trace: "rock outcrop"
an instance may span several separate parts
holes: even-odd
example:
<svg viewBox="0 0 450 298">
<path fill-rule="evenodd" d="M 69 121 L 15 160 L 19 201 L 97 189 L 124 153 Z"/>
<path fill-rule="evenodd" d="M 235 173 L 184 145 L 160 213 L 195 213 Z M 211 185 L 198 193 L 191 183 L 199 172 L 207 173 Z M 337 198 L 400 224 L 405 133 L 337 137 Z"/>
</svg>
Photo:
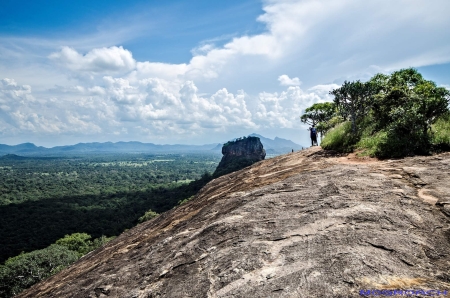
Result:
<svg viewBox="0 0 450 298">
<path fill-rule="evenodd" d="M 382 161 L 344 156 L 331 156 L 317 147 L 259 162 L 240 171 L 213 180 L 190 201 L 124 233 L 103 247 L 89 254 L 68 268 L 22 293 L 20 297 L 246 297 L 360 297 L 360 290 L 431 289 L 443 291 L 450 288 L 450 154 Z"/>
<path fill-rule="evenodd" d="M 223 145 L 222 150 L 223 156 L 217 168 L 212 177 L 218 177 L 244 168 L 251 165 L 256 162 L 264 160 L 266 153 L 260 140 L 259 137 L 250 136 L 244 138 L 229 142 Z"/>
</svg>

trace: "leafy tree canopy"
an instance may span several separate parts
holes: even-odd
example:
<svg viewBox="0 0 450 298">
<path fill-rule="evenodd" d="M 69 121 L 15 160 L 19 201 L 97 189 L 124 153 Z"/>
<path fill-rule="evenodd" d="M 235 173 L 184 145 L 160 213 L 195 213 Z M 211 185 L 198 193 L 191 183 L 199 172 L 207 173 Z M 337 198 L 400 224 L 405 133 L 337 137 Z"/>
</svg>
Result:
<svg viewBox="0 0 450 298">
<path fill-rule="evenodd" d="M 92 244 L 91 237 L 89 234 L 85 233 L 74 233 L 70 235 L 64 235 L 66 236 L 56 241 L 56 244 L 59 245 L 67 247 L 69 250 L 74 251 L 78 253 L 80 257 L 85 254 L 89 252 L 91 249 Z"/>
<path fill-rule="evenodd" d="M 424 79 L 418 71 L 412 68 L 396 71 L 389 75 L 383 74 L 377 74 L 367 82 L 356 81 L 352 82 L 345 82 L 341 87 L 331 91 L 330 94 L 334 95 L 334 102 L 337 113 L 351 124 L 351 140 L 343 141 L 343 133 L 348 140 L 348 126 L 340 126 L 338 131 L 332 134 L 324 144 L 329 149 L 349 151 L 355 146 L 360 147 L 370 146 L 372 154 L 382 157 L 401 156 L 416 154 L 427 154 L 433 146 L 432 140 L 445 140 L 447 135 L 441 132 L 439 138 L 433 137 L 432 126 L 439 118 L 444 116 L 449 111 L 450 91 L 444 88 L 436 86 L 434 82 Z M 302 117 L 302 122 L 310 124 L 306 120 L 318 122 L 316 114 L 310 112 L 315 110 L 314 106 L 310 106 Z M 447 127 L 443 119 L 438 127 Z M 340 123 L 340 121 L 327 121 L 331 125 Z M 447 147 L 438 145 L 442 148 Z"/>
<path fill-rule="evenodd" d="M 0 297 L 11 297 L 19 293 L 23 290 L 40 281 L 58 272 L 70 264 L 79 259 L 77 252 L 70 250 L 64 246 L 54 244 L 42 250 L 37 250 L 29 253 L 25 253 L 7 260 L 4 265 L 0 265 Z"/>
<path fill-rule="evenodd" d="M 357 122 L 369 113 L 373 101 L 373 97 L 377 90 L 377 86 L 369 82 L 364 83 L 359 81 L 349 82 L 345 81 L 343 85 L 339 88 L 329 92 L 335 97 L 334 102 L 335 103 L 340 115 L 346 120 L 350 120 L 352 124 L 352 131 L 355 135 L 357 131 Z"/>
<path fill-rule="evenodd" d="M 414 153 L 425 153 L 430 149 L 431 141 L 430 128 L 437 118 L 445 113 L 448 109 L 450 94 L 448 90 L 442 87 L 437 87 L 435 83 L 424 79 L 421 74 L 414 69 L 409 68 L 394 72 L 389 76 L 379 75 L 374 77 L 371 81 L 379 87 L 379 91 L 375 96 L 372 108 L 373 118 L 376 124 L 375 131 L 385 131 L 390 142 L 383 145 L 381 150 L 390 155 L 389 152 L 396 151 L 398 155 L 408 155 Z"/>
<path fill-rule="evenodd" d="M 75 233 L 66 236 L 58 240 L 53 244 L 43 249 L 21 254 L 6 260 L 5 264 L 0 266 L 0 297 L 11 297 L 18 294 L 23 290 L 44 279 L 60 271 L 77 260 L 82 256 L 98 248 L 115 237 L 108 238 L 103 236 L 92 241 L 90 235 L 85 233 Z"/>
<path fill-rule="evenodd" d="M 317 126 L 320 122 L 325 122 L 330 120 L 333 116 L 335 112 L 335 103 L 326 102 L 324 103 L 316 103 L 306 109 L 304 113 L 301 117 L 301 121 L 304 123 L 311 125 Z"/>
</svg>

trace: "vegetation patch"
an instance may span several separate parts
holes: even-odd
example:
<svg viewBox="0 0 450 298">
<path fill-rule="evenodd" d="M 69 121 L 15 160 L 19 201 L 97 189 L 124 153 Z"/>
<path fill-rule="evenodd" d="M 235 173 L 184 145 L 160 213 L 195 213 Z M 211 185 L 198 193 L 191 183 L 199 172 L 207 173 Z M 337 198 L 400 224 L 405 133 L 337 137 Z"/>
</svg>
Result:
<svg viewBox="0 0 450 298">
<path fill-rule="evenodd" d="M 140 223 L 150 220 L 158 216 L 159 214 L 155 212 L 150 209 L 151 210 L 146 211 L 144 215 L 139 218 L 138 221 Z"/>
<path fill-rule="evenodd" d="M 432 126 L 432 143 L 436 151 L 441 151 L 439 150 L 448 151 L 450 150 L 450 113 L 446 113 L 439 118 L 437 120 Z"/>
<path fill-rule="evenodd" d="M 317 125 L 319 131 L 325 134 L 321 144 L 324 149 L 330 149 L 342 152 L 350 152 L 357 148 L 365 155 L 376 156 L 382 158 L 410 156 L 417 154 L 429 154 L 433 152 L 450 149 L 450 129 L 449 113 L 450 91 L 442 87 L 437 87 L 435 83 L 425 79 L 414 69 L 410 68 L 397 71 L 389 75 L 381 74 L 376 75 L 366 82 L 357 81 L 353 82 L 346 82 L 339 88 L 333 90 L 329 93 L 334 96 L 334 102 L 325 107 L 316 104 L 305 110 L 305 114 L 301 118 L 304 123 Z M 338 118 L 343 119 L 343 123 L 333 120 Z M 330 114 L 330 106 L 335 110 Z"/>
<path fill-rule="evenodd" d="M 0 234 L 0 263 L 23 252 L 43 249 L 62 237 L 78 232 L 86 233 L 95 238 L 117 235 L 137 224 L 139 219 L 149 209 L 159 213 L 169 210 L 178 204 L 180 198 L 187 198 L 193 195 L 210 180 L 210 174 L 204 174 L 214 171 L 220 159 L 217 154 L 192 154 L 159 156 L 138 154 L 71 157 L 51 159 L 0 160 Z M 123 166 L 126 165 L 143 164 L 148 162 L 148 166 Z"/>
<path fill-rule="evenodd" d="M 46 278 L 57 273 L 89 252 L 95 250 L 114 238 L 113 236 L 108 238 L 103 236 L 95 240 L 91 240 L 91 236 L 85 233 L 74 233 L 56 241 L 57 242 L 43 249 L 21 254 L 8 259 L 4 265 L 0 265 L 0 297 L 12 297 L 18 294 L 25 289 Z"/>
<path fill-rule="evenodd" d="M 353 151 L 356 140 L 353 136 L 351 130 L 352 126 L 350 121 L 346 121 L 337 125 L 328 132 L 323 139 L 321 143 L 322 148 L 329 150 L 335 150 L 341 152 L 349 152 Z"/>
</svg>

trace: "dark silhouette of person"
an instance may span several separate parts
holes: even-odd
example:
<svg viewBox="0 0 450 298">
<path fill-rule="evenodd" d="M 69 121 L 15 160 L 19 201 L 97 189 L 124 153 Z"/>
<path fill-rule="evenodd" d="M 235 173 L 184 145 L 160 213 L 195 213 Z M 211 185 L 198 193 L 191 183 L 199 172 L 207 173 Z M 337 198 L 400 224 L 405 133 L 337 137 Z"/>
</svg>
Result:
<svg viewBox="0 0 450 298">
<path fill-rule="evenodd" d="M 316 145 L 316 146 L 318 145 L 317 140 L 317 131 L 314 125 L 310 128 L 310 135 L 312 146 Z"/>
</svg>

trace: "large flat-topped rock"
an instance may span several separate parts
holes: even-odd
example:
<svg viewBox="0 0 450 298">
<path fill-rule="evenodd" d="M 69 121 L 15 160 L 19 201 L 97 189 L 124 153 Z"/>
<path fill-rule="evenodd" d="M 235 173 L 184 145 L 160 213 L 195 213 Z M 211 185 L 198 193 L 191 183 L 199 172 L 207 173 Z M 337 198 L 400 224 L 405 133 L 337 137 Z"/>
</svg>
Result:
<svg viewBox="0 0 450 298">
<path fill-rule="evenodd" d="M 220 162 L 213 175 L 213 177 L 218 177 L 222 175 L 237 171 L 249 166 L 258 161 L 264 160 L 266 153 L 260 140 L 259 137 L 251 136 L 228 142 L 222 146 L 222 152 L 223 156 Z"/>
<path fill-rule="evenodd" d="M 336 157 L 316 148 L 259 162 L 251 167 L 213 180 L 193 200 L 126 232 L 102 248 L 86 256 L 67 269 L 28 290 L 18 297 L 360 297 L 360 290 L 375 289 L 450 289 L 450 212 L 450 154 L 383 161 L 346 156 Z"/>
</svg>

